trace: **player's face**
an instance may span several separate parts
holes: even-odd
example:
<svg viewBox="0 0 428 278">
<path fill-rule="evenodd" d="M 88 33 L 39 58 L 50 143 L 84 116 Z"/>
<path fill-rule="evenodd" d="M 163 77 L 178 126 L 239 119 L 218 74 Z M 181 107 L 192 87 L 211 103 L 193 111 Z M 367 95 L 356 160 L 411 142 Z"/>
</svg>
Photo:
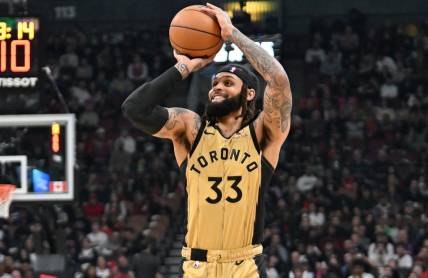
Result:
<svg viewBox="0 0 428 278">
<path fill-rule="evenodd" d="M 234 74 L 226 73 L 220 73 L 212 80 L 212 87 L 209 92 L 208 97 L 207 114 L 210 116 L 220 117 L 225 116 L 232 112 L 236 111 L 242 106 L 243 102 L 241 93 L 243 84 L 242 80 Z"/>
<path fill-rule="evenodd" d="M 209 101 L 214 103 L 218 103 L 223 101 L 228 98 L 233 97 L 240 94 L 243 83 L 241 79 L 234 74 L 225 72 L 220 72 L 222 73 L 217 74 L 212 81 L 212 87 L 209 93 Z"/>
</svg>

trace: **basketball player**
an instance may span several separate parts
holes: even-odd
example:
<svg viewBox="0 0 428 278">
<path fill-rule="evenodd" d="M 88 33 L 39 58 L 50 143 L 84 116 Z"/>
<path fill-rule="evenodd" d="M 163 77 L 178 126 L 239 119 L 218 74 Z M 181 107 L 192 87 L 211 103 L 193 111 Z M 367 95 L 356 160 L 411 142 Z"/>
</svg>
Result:
<svg viewBox="0 0 428 278">
<path fill-rule="evenodd" d="M 190 59 L 175 52 L 176 64 L 158 77 L 136 89 L 127 99 L 122 106 L 124 113 L 135 125 L 153 136 L 172 140 L 176 159 L 179 166 L 186 179 L 187 219 L 185 242 L 182 251 L 184 277 L 266 277 L 262 255 L 262 246 L 264 214 L 264 195 L 278 161 L 280 149 L 289 132 L 292 101 L 289 81 L 286 72 L 278 61 L 233 26 L 226 12 L 210 3 L 202 10 L 216 17 L 221 28 L 221 34 L 224 41 L 230 41 L 239 47 L 254 68 L 267 83 L 264 93 L 263 111 L 257 114 L 255 110 L 255 101 L 257 90 L 257 78 L 250 70 L 240 65 L 227 65 L 218 70 L 212 81 L 212 87 L 208 93 L 208 102 L 204 119 L 194 112 L 181 108 L 164 108 L 159 105 L 182 79 L 210 63 L 214 57 Z"/>
</svg>

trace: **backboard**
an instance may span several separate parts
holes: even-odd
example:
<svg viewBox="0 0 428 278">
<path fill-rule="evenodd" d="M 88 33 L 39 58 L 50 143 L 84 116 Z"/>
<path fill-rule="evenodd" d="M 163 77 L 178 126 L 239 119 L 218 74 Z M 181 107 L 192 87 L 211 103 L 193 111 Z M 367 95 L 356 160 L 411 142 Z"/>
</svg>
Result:
<svg viewBox="0 0 428 278">
<path fill-rule="evenodd" d="M 36 115 L 0 115 L 0 183 L 11 183 L 16 185 L 16 190 L 13 194 L 12 201 L 73 201 L 74 195 L 75 137 L 75 118 L 73 114 L 38 114 Z"/>
</svg>

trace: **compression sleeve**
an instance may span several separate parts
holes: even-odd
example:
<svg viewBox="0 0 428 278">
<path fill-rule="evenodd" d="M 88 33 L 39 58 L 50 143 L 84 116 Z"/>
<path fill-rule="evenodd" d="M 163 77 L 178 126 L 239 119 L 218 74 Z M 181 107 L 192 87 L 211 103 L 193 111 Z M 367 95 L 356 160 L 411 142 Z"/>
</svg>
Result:
<svg viewBox="0 0 428 278">
<path fill-rule="evenodd" d="M 152 81 L 146 83 L 139 87 L 131 93 L 122 105 L 122 110 L 126 117 L 137 127 L 150 134 L 155 134 L 164 126 L 168 119 L 168 112 L 166 108 L 160 106 L 161 103 L 174 88 L 178 82 L 182 80 L 182 77 L 180 73 L 175 67 L 172 67 Z"/>
</svg>

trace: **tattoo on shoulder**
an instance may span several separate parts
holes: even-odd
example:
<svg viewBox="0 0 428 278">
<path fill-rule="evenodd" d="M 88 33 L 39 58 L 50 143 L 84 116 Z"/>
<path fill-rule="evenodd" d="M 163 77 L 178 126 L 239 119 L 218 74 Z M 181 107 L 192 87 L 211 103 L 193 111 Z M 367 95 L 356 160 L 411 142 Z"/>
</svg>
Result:
<svg viewBox="0 0 428 278">
<path fill-rule="evenodd" d="M 187 112 L 187 110 L 183 108 L 168 108 L 169 116 L 169 118 L 165 126 L 166 131 L 167 130 L 173 130 L 179 120 L 179 116 L 182 114 Z"/>
</svg>

